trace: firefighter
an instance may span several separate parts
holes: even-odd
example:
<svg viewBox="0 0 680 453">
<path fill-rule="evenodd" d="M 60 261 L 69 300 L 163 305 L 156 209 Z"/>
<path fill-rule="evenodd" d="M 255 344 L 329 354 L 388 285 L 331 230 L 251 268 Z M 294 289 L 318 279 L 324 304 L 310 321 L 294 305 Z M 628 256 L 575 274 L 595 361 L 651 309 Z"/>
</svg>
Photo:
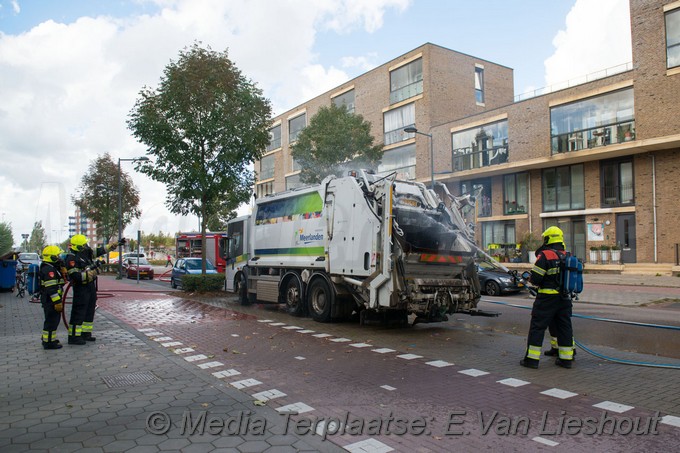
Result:
<svg viewBox="0 0 680 453">
<path fill-rule="evenodd" d="M 96 337 L 92 336 L 94 314 L 96 306 L 97 294 L 97 287 L 96 283 L 98 271 L 97 257 L 117 248 L 120 243 L 116 242 L 109 243 L 106 248 L 100 247 L 94 250 L 89 247 L 87 237 L 81 234 L 77 234 L 70 238 L 70 252 L 66 258 L 66 265 L 68 276 L 73 288 L 73 299 L 70 320 L 70 327 L 68 339 L 68 344 L 77 345 L 83 345 L 90 341 L 95 341 Z"/>
<path fill-rule="evenodd" d="M 61 343 L 56 338 L 56 331 L 58 327 L 63 306 L 62 298 L 65 281 L 65 273 L 64 264 L 59 256 L 63 251 L 57 246 L 51 245 L 45 247 L 42 252 L 42 261 L 39 268 L 40 288 L 40 297 L 45 317 L 42 334 L 42 345 L 44 349 L 58 349 L 62 348 Z"/>
<path fill-rule="evenodd" d="M 559 264 L 561 255 L 565 254 L 565 248 L 562 230 L 555 225 L 545 230 L 543 234 L 544 243 L 536 252 L 537 260 L 531 271 L 531 283 L 538 288 L 536 298 L 533 305 L 526 355 L 520 362 L 522 366 L 534 369 L 538 368 L 543 340 L 546 328 L 552 324 L 557 341 L 558 356 L 554 364 L 566 368 L 571 368 L 573 359 L 573 333 L 571 321 L 572 307 L 571 300 L 568 295 L 563 295 L 560 286 Z"/>
</svg>

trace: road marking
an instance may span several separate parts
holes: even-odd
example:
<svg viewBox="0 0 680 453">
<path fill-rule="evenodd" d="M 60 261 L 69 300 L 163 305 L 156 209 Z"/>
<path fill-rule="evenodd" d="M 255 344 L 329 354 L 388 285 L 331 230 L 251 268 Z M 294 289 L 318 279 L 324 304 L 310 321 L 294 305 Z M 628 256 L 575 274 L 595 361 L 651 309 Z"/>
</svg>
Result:
<svg viewBox="0 0 680 453">
<path fill-rule="evenodd" d="M 255 379 L 247 379 L 239 381 L 232 382 L 229 384 L 238 389 L 241 389 L 254 386 L 255 386 L 263 383 Z"/>
<path fill-rule="evenodd" d="M 306 329 L 304 330 L 299 330 L 295 332 L 300 333 L 306 334 L 309 333 L 313 333 L 316 331 Z"/>
<path fill-rule="evenodd" d="M 381 385 L 383 386 L 379 386 L 382 388 L 389 391 L 393 391 L 397 389 L 396 388 L 388 385 Z"/>
<path fill-rule="evenodd" d="M 283 327 L 283 329 L 292 330 L 298 330 L 302 329 L 302 327 L 294 326 L 287 326 Z"/>
<path fill-rule="evenodd" d="M 380 348 L 378 349 L 373 349 L 372 352 L 374 352 L 382 354 L 394 352 L 396 352 L 395 350 L 387 348 Z"/>
<path fill-rule="evenodd" d="M 209 362 L 201 364 L 198 365 L 199 368 L 204 369 L 219 367 L 224 365 L 223 363 L 216 361 L 212 361 L 214 362 Z"/>
<path fill-rule="evenodd" d="M 357 348 L 363 348 L 373 346 L 373 345 L 365 343 L 356 343 L 348 345 Z"/>
<path fill-rule="evenodd" d="M 232 337 L 238 337 L 241 335 L 237 334 L 231 334 Z"/>
<path fill-rule="evenodd" d="M 394 449 L 383 443 L 374 439 L 367 439 L 351 444 L 342 447 L 346 450 L 352 453 L 385 453 L 389 452 L 394 451 Z"/>
<path fill-rule="evenodd" d="M 419 358 L 420 358 L 424 357 L 419 355 L 413 354 L 401 354 L 403 355 L 399 355 L 396 357 L 401 358 L 407 360 L 411 360 Z"/>
<path fill-rule="evenodd" d="M 194 349 L 190 348 L 177 348 L 179 349 L 175 349 L 173 352 L 177 354 L 182 354 L 192 352 L 194 352 Z"/>
<path fill-rule="evenodd" d="M 156 336 L 160 336 L 164 335 L 164 334 L 160 332 L 153 330 L 155 331 L 151 331 L 145 332 L 145 335 L 152 337 Z"/>
<path fill-rule="evenodd" d="M 275 321 L 270 319 L 266 319 L 264 320 L 259 320 L 256 322 L 265 323 L 270 323 Z"/>
<path fill-rule="evenodd" d="M 459 373 L 474 377 L 482 376 L 485 375 L 489 374 L 489 372 L 481 371 L 483 370 L 471 369 L 467 369 L 465 370 L 459 371 Z"/>
<path fill-rule="evenodd" d="M 554 446 L 552 447 L 559 445 L 559 443 L 540 437 L 537 436 L 537 437 L 532 438 L 532 440 L 545 445 L 550 446 Z"/>
<path fill-rule="evenodd" d="M 661 423 L 662 423 L 677 427 L 680 427 L 680 417 L 668 415 L 663 417 L 662 416 Z"/>
<path fill-rule="evenodd" d="M 595 407 L 609 411 L 619 413 L 623 413 L 634 408 L 635 407 L 608 401 L 604 401 L 593 405 Z"/>
<path fill-rule="evenodd" d="M 254 399 L 262 401 L 266 401 L 278 398 L 287 396 L 286 394 L 276 389 L 272 389 L 251 395 Z"/>
<path fill-rule="evenodd" d="M 450 363 L 445 361 L 439 360 L 434 360 L 436 361 L 426 362 L 427 366 L 428 365 L 439 368 L 445 367 L 453 365 L 453 363 Z"/>
<path fill-rule="evenodd" d="M 315 434 L 319 436 L 324 436 L 324 433 L 328 433 L 330 432 L 337 433 L 343 425 L 335 420 L 330 420 L 328 423 L 328 429 L 326 429 L 327 420 L 316 424 Z"/>
<path fill-rule="evenodd" d="M 561 399 L 565 399 L 573 397 L 579 395 L 576 393 L 570 392 L 568 391 L 555 388 L 553 388 L 539 393 Z"/>
<path fill-rule="evenodd" d="M 223 378 L 242 374 L 240 372 L 234 369 L 230 369 L 228 370 L 224 370 L 212 373 L 215 377 L 219 378 Z"/>
<path fill-rule="evenodd" d="M 165 336 L 163 337 L 158 337 L 153 339 L 153 340 L 158 342 L 167 341 L 172 341 L 173 339 L 173 338 Z"/>
<path fill-rule="evenodd" d="M 324 338 L 333 336 L 331 334 L 321 333 L 320 334 L 316 334 L 312 336 L 318 338 Z"/>
<path fill-rule="evenodd" d="M 335 339 L 331 339 L 330 341 L 338 343 L 345 342 L 349 342 L 353 340 L 346 338 L 333 338 Z"/>
<path fill-rule="evenodd" d="M 300 356 L 296 356 L 295 359 L 300 360 L 304 360 L 307 358 Z"/>
<path fill-rule="evenodd" d="M 299 403 L 295 403 L 280 407 L 276 409 L 279 412 L 296 412 L 299 414 L 309 412 L 315 409 L 301 402 L 297 402 Z"/>
<path fill-rule="evenodd" d="M 530 384 L 530 382 L 525 381 L 513 378 L 502 379 L 496 382 L 513 387 L 518 387 Z"/>
<path fill-rule="evenodd" d="M 179 346 L 183 344 L 180 342 L 175 341 L 175 342 L 162 343 L 162 346 L 167 347 Z"/>
<path fill-rule="evenodd" d="M 286 324 L 281 322 L 278 322 L 269 324 L 271 326 L 283 326 Z"/>
<path fill-rule="evenodd" d="M 136 329 L 140 332 L 149 332 L 157 330 L 154 328 L 139 328 L 141 329 Z"/>
<path fill-rule="evenodd" d="M 184 357 L 185 360 L 189 362 L 193 362 L 206 359 L 208 358 L 206 355 L 202 354 L 197 354 L 199 355 L 187 356 L 189 357 Z"/>
</svg>

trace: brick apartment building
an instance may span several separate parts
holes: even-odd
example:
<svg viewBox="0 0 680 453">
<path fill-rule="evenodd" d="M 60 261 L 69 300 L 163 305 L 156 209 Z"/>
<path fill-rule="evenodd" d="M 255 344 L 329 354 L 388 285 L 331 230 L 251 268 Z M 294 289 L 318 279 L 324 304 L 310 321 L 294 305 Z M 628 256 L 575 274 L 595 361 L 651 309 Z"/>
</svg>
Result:
<svg viewBox="0 0 680 453">
<path fill-rule="evenodd" d="M 515 247 L 529 231 L 538 236 L 547 226 L 558 225 L 564 230 L 568 247 L 587 262 L 592 248 L 617 245 L 620 249 L 619 263 L 677 263 L 677 245 L 680 241 L 680 103 L 680 1 L 656 0 L 630 0 L 633 62 L 603 73 L 595 80 L 521 100 L 514 100 L 512 69 L 428 43 L 275 117 L 271 131 L 272 140 L 264 157 L 254 166 L 258 174 L 255 193 L 259 196 L 299 186 L 298 170 L 288 148 L 321 105 L 342 104 L 371 122 L 376 141 L 384 143 L 384 155 L 378 173 L 397 171 L 401 177 L 429 183 L 432 178 L 447 185 L 452 194 L 460 194 L 484 187 L 470 220 L 475 220 L 478 243 L 501 258 L 514 256 Z M 419 129 L 416 134 L 403 131 L 410 126 Z"/>
</svg>

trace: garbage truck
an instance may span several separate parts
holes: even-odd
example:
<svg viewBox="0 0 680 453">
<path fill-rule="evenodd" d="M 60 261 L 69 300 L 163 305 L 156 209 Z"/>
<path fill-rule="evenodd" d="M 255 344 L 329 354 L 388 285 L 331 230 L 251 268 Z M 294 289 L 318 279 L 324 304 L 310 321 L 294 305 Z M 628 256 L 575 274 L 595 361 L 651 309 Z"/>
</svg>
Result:
<svg viewBox="0 0 680 453">
<path fill-rule="evenodd" d="M 465 223 L 462 213 L 464 206 L 474 204 L 474 196 L 453 197 L 442 183 L 438 187 L 441 197 L 422 183 L 398 180 L 395 174 L 379 176 L 360 169 L 344 177 L 329 176 L 320 183 L 270 195 L 255 200 L 252 215 L 235 220 L 231 228 L 238 228 L 243 247 L 227 247 L 227 287 L 237 292 L 241 303 L 248 304 L 258 301 L 284 304 L 290 315 L 309 316 L 321 323 L 357 315 L 362 323 L 377 319 L 396 319 L 407 323 L 411 315 L 414 323 L 447 321 L 449 314 L 457 313 L 494 317 L 498 314 L 479 310 L 480 288 L 475 260 L 478 250 L 474 240 L 474 226 Z"/>
</svg>

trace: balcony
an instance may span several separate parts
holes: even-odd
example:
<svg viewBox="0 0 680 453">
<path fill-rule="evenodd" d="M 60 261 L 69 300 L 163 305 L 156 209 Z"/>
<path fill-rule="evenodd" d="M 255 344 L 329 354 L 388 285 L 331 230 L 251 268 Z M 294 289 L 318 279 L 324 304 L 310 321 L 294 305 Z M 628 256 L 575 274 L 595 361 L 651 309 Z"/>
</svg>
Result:
<svg viewBox="0 0 680 453">
<path fill-rule="evenodd" d="M 634 204 L 634 188 L 632 183 L 626 183 L 628 184 L 616 185 L 605 185 L 602 189 L 602 206 L 607 207 L 628 206 Z"/>
<path fill-rule="evenodd" d="M 635 139 L 635 121 L 626 121 L 628 122 L 615 123 L 604 126 L 590 128 L 552 136 L 552 154 L 556 154 L 594 148 L 607 145 L 627 142 Z"/>
<path fill-rule="evenodd" d="M 461 171 L 485 167 L 506 163 L 508 160 L 508 146 L 497 146 L 492 148 L 476 151 L 471 147 L 465 148 L 461 148 L 453 150 L 453 171 Z"/>
<path fill-rule="evenodd" d="M 394 104 L 418 95 L 423 92 L 423 80 L 418 81 L 402 87 L 390 93 L 390 104 Z"/>
</svg>

